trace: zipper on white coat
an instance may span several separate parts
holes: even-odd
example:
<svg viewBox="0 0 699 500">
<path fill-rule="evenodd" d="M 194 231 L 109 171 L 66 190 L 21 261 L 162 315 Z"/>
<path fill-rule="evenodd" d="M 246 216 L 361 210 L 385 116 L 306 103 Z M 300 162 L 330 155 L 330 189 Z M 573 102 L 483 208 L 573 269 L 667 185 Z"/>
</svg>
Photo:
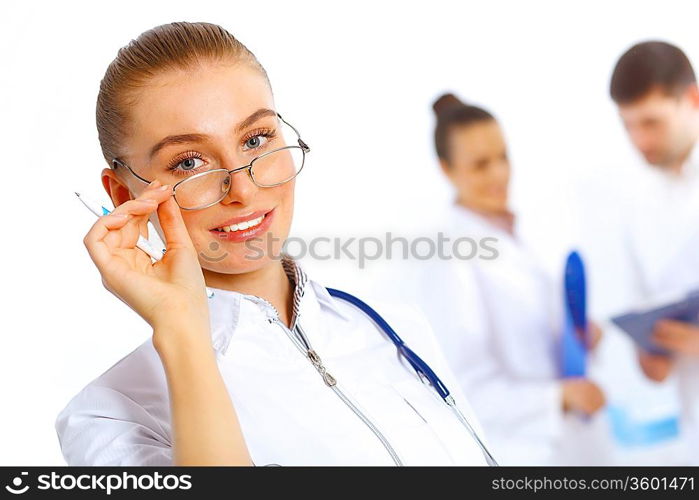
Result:
<svg viewBox="0 0 699 500">
<path fill-rule="evenodd" d="M 313 365 L 322 377 L 325 384 L 332 389 L 335 394 L 357 415 L 380 441 L 397 466 L 402 466 L 403 464 L 395 450 L 373 422 L 347 397 L 337 385 L 336 379 L 325 368 L 319 355 L 311 348 L 310 343 L 297 321 L 295 327 L 307 349 L 305 350 L 291 330 L 279 319 L 279 315 L 275 307 L 265 299 L 256 296 L 255 298 L 263 302 L 274 311 L 274 317 L 268 317 L 268 322 L 278 324 L 298 349 Z"/>
</svg>

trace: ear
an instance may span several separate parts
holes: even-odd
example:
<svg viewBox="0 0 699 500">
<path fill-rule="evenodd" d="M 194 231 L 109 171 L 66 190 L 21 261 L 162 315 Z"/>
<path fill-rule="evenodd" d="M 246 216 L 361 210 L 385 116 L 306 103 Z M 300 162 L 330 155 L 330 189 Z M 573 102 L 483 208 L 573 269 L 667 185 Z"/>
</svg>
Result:
<svg viewBox="0 0 699 500">
<path fill-rule="evenodd" d="M 689 101 L 692 107 L 699 110 L 699 87 L 695 84 L 691 84 L 687 89 L 685 94 Z"/>
<path fill-rule="evenodd" d="M 449 178 L 451 178 L 452 174 L 452 170 L 451 166 L 448 162 L 448 161 L 440 157 L 439 162 L 440 166 L 443 173 Z"/>
<path fill-rule="evenodd" d="M 110 168 L 105 168 L 102 170 L 101 177 L 102 185 L 112 201 L 112 202 L 115 207 L 129 200 L 134 198 L 131 193 L 127 184 L 123 180 L 119 178 L 114 170 Z"/>
</svg>

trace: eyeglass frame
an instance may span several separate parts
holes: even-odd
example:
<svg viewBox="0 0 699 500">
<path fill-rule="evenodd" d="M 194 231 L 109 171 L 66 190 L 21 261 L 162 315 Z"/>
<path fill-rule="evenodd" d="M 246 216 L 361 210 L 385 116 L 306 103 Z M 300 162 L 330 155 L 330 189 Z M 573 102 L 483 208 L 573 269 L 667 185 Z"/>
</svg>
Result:
<svg viewBox="0 0 699 500">
<path fill-rule="evenodd" d="M 292 145 L 282 147 L 261 154 L 252 159 L 249 164 L 231 169 L 220 168 L 198 173 L 176 182 L 172 187 L 175 200 L 182 210 L 198 210 L 210 207 L 220 202 L 230 191 L 232 184 L 232 180 L 229 185 L 227 191 L 216 201 L 204 206 L 195 208 L 187 208 L 183 207 L 177 202 L 176 193 L 176 189 L 178 185 L 200 176 L 208 175 L 216 171 L 227 171 L 229 178 L 231 174 L 247 169 L 249 176 L 254 184 L 259 187 L 273 187 L 281 185 L 294 179 L 301 171 L 305 163 L 305 155 L 310 151 L 310 147 L 301 139 L 300 134 L 296 128 L 282 118 L 281 114 L 276 112 L 277 117 L 285 124 L 289 126 L 297 135 L 298 146 Z M 259 159 L 285 149 L 290 149 L 293 148 L 300 148 L 303 154 L 303 158 L 301 168 L 291 177 L 281 182 L 269 185 L 260 185 L 255 179 L 252 170 L 255 161 Z M 128 165 L 117 158 L 112 158 L 112 169 L 115 170 L 117 166 L 125 167 L 129 171 L 138 179 L 148 185 L 152 182 L 140 176 L 131 169 Z"/>
</svg>

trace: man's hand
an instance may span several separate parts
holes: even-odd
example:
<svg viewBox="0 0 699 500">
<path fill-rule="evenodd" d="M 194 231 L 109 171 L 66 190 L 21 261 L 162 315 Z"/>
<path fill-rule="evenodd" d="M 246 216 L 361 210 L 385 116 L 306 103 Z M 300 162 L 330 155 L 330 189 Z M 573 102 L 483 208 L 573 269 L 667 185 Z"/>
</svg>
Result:
<svg viewBox="0 0 699 500">
<path fill-rule="evenodd" d="M 647 377 L 656 382 L 661 382 L 666 379 L 671 372 L 674 364 L 673 358 L 663 355 L 652 354 L 642 350 L 639 350 L 638 355 L 640 366 Z"/>
<path fill-rule="evenodd" d="M 691 324 L 673 320 L 660 320 L 655 324 L 652 339 L 655 343 L 673 353 L 699 357 L 699 328 Z"/>
</svg>

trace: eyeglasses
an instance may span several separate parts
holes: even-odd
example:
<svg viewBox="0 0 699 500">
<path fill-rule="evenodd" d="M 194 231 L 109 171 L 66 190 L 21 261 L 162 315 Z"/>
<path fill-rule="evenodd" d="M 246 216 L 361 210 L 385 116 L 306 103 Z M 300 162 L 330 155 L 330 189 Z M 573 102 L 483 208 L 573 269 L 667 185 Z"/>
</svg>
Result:
<svg viewBox="0 0 699 500">
<path fill-rule="evenodd" d="M 281 137 L 277 134 L 266 138 L 269 143 L 278 143 L 282 140 L 285 145 L 260 154 L 252 159 L 247 165 L 231 169 L 220 168 L 206 169 L 190 169 L 199 172 L 173 183 L 173 195 L 178 205 L 184 210 L 198 210 L 212 206 L 224 199 L 229 192 L 232 184 L 232 174 L 246 169 L 252 181 L 257 187 L 273 187 L 281 185 L 295 178 L 303 168 L 306 154 L 310 151 L 309 147 L 301 138 L 297 130 L 282 118 L 280 114 L 276 113 L 277 117 L 294 132 L 295 137 L 291 136 L 289 129 L 282 130 Z M 147 184 L 151 182 L 135 173 L 131 168 L 119 159 L 115 158 L 111 160 L 113 168 L 120 167 L 125 167 L 138 179 Z M 295 142 L 299 145 L 286 145 Z M 254 149 L 266 149 L 262 147 Z"/>
</svg>

